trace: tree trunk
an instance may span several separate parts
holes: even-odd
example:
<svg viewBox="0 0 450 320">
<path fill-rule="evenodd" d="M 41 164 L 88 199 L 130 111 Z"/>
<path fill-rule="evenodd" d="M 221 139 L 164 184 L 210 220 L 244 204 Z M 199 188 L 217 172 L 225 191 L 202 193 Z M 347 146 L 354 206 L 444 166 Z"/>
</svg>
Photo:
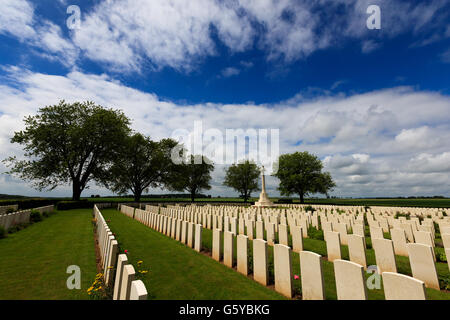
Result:
<svg viewBox="0 0 450 320">
<path fill-rule="evenodd" d="M 81 192 L 81 187 L 79 181 L 73 181 L 73 191 L 72 200 L 74 201 L 78 201 L 80 200 Z"/>
<path fill-rule="evenodd" d="M 195 192 L 191 192 L 191 202 L 195 202 Z"/>
<path fill-rule="evenodd" d="M 300 193 L 300 203 L 303 204 L 304 204 L 304 194 L 302 193 Z"/>
<path fill-rule="evenodd" d="M 244 199 L 244 203 L 247 203 L 248 199 L 249 201 L 250 195 L 248 191 L 248 189 L 245 188 L 243 194 Z"/>
<path fill-rule="evenodd" d="M 141 193 L 143 192 L 136 192 L 134 195 L 134 202 L 140 202 L 141 197 Z"/>
</svg>

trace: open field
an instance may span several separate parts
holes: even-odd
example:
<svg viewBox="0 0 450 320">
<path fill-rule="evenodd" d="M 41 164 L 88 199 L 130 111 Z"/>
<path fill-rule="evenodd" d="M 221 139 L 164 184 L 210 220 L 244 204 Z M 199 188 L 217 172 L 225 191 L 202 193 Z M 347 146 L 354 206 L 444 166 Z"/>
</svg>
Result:
<svg viewBox="0 0 450 320">
<path fill-rule="evenodd" d="M 450 208 L 450 198 L 387 198 L 347 199 L 327 199 L 305 199 L 306 204 L 340 205 L 359 206 L 383 206 L 406 207 L 419 207 Z M 47 202 L 56 203 L 60 201 L 70 201 L 70 198 L 9 198 L 7 199 L 0 199 L 0 206 L 18 203 L 35 199 L 47 200 Z M 108 197 L 94 198 L 86 197 L 81 199 L 91 202 L 99 203 L 108 202 L 134 202 L 133 198 L 127 197 Z M 227 203 L 244 203 L 243 199 L 230 197 L 222 197 L 220 198 L 197 198 L 194 202 L 203 203 L 213 202 L 216 203 L 220 202 Z M 190 198 L 153 198 L 143 197 L 140 202 L 158 202 L 162 203 L 171 202 L 184 202 L 189 203 L 191 202 Z M 271 200 L 276 202 L 281 198 L 272 197 Z M 293 199 L 293 203 L 300 203 L 298 199 Z M 251 198 L 249 202 L 259 200 L 256 198 Z"/>
<path fill-rule="evenodd" d="M 405 207 L 420 207 L 443 208 L 450 208 L 450 198 L 435 198 L 437 199 L 429 198 L 406 199 L 398 198 L 386 198 L 384 199 L 314 199 L 307 199 L 305 203 L 314 204 L 341 205 L 373 206 L 382 206 Z"/>
<path fill-rule="evenodd" d="M 309 204 L 339 205 L 366 206 L 384 206 L 407 207 L 425 207 L 446 208 L 450 208 L 450 198 L 421 198 L 413 199 L 391 198 L 386 198 L 384 199 L 306 199 L 304 203 Z M 190 199 L 186 198 L 143 198 L 140 202 L 190 202 Z M 110 197 L 112 198 L 84 198 L 89 201 L 98 202 L 133 202 L 133 198 Z M 200 198 L 195 201 L 200 203 L 209 202 L 239 202 L 243 203 L 243 200 L 239 198 Z M 280 198 L 271 198 L 272 201 L 276 202 Z M 299 200 L 294 199 L 294 203 L 299 203 Z M 257 201 L 257 198 L 254 198 L 250 201 Z"/>
<path fill-rule="evenodd" d="M 91 210 L 60 211 L 46 219 L 14 234 L 9 234 L 7 238 L 0 240 L 0 299 L 17 300 L 30 299 L 34 300 L 49 299 L 89 299 L 86 291 L 96 276 L 96 262 Z M 81 270 L 81 290 L 69 290 L 66 285 L 66 280 L 71 275 L 66 273 L 67 267 L 71 265 L 78 265 Z"/>
</svg>

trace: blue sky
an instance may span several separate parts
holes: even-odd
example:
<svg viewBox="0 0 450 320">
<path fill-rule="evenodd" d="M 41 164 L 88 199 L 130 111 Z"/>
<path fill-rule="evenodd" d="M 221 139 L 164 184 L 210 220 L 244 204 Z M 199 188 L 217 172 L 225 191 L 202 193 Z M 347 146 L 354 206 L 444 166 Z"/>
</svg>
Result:
<svg viewBox="0 0 450 320">
<path fill-rule="evenodd" d="M 340 196 L 423 195 L 450 195 L 450 120 L 450 4 L 446 1 L 367 1 L 341 0 L 291 1 L 253 0 L 131 1 L 5 0 L 0 9 L 0 149 L 2 155 L 21 155 L 20 149 L 8 142 L 13 132 L 20 129 L 23 116 L 34 113 L 40 106 L 57 103 L 62 98 L 71 101 L 91 99 L 106 106 L 122 108 L 133 120 L 133 127 L 156 138 L 168 137 L 177 128 L 191 129 L 195 120 L 202 119 L 207 127 L 223 130 L 230 128 L 276 128 L 280 130 L 280 149 L 281 153 L 306 150 L 318 154 L 339 185 L 334 194 Z M 62 187 L 51 193 L 41 193 L 13 177 L 1 175 L 0 193 L 67 195 L 70 188 Z M 370 5 L 379 5 L 381 12 L 381 29 L 369 30 L 365 24 L 370 15 L 366 11 Z M 68 5 L 78 5 L 81 12 L 80 28 L 71 30 L 66 25 Z M 212 194 L 233 195 L 232 191 L 222 187 L 223 169 L 219 165 L 214 174 Z M 277 194 L 275 178 L 268 178 L 271 194 Z M 93 193 L 109 194 L 107 190 L 92 185 Z"/>
</svg>

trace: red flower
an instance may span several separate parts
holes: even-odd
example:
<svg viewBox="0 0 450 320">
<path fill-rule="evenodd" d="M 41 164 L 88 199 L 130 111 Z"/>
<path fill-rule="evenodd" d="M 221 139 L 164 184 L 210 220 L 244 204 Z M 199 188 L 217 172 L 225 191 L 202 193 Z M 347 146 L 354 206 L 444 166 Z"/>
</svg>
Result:
<svg viewBox="0 0 450 320">
<path fill-rule="evenodd" d="M 128 250 L 124 250 L 124 253 L 127 254 L 128 252 Z"/>
</svg>

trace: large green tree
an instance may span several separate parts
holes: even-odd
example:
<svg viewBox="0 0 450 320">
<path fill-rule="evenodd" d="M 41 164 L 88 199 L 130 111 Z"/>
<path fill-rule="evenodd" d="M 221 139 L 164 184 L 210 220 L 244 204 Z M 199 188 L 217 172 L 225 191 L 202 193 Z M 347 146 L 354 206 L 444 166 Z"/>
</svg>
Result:
<svg viewBox="0 0 450 320">
<path fill-rule="evenodd" d="M 84 102 L 68 103 L 61 101 L 56 105 L 43 107 L 39 109 L 36 115 L 24 118 L 25 129 L 15 133 L 10 142 L 23 145 L 26 160 L 19 160 L 14 157 L 4 160 L 10 169 L 9 173 L 17 176 L 26 181 L 30 181 L 39 190 L 47 189 L 51 190 L 60 185 L 71 183 L 73 191 L 72 200 L 79 200 L 82 192 L 92 180 L 98 181 L 104 175 L 104 171 L 118 154 L 124 140 L 130 131 L 129 125 L 130 121 L 121 111 L 105 108 L 92 102 Z"/>
<path fill-rule="evenodd" d="M 147 190 L 151 187 L 155 188 L 162 186 L 166 183 L 168 175 L 171 174 L 172 163 L 170 158 L 172 149 L 177 145 L 176 141 L 169 139 L 164 139 L 158 142 L 153 141 L 148 137 L 146 137 L 139 133 L 136 133 L 126 138 L 124 144 L 119 156 L 107 172 L 103 180 L 106 187 L 116 193 L 125 194 L 129 191 L 133 192 L 135 202 L 140 201 L 143 192 Z"/>
<path fill-rule="evenodd" d="M 240 196 L 244 199 L 244 202 L 247 202 L 250 197 L 252 192 L 259 190 L 258 184 L 258 180 L 260 176 L 260 170 L 256 164 L 248 160 L 247 160 L 237 164 L 234 164 L 227 168 L 224 183 L 224 185 L 232 188 L 239 192 Z"/>
<path fill-rule="evenodd" d="M 180 164 L 174 165 L 171 168 L 171 172 L 168 179 L 167 186 L 170 189 L 174 191 L 187 191 L 191 196 L 191 201 L 194 202 L 196 196 L 203 190 L 210 190 L 211 188 L 210 182 L 212 178 L 211 173 L 214 169 L 214 165 L 206 157 L 190 155 L 186 159 L 190 161 L 184 161 Z M 195 162 L 194 159 L 198 159 Z M 200 159 L 203 161 L 198 161 Z"/>
<path fill-rule="evenodd" d="M 319 193 L 326 194 L 336 186 L 329 172 L 322 172 L 323 165 L 320 159 L 316 156 L 307 152 L 298 152 L 291 154 L 285 154 L 280 156 L 278 162 L 278 171 L 274 175 L 281 181 L 278 188 L 282 195 L 290 196 L 291 194 L 295 194 L 299 195 L 301 203 L 304 203 L 304 197 L 309 194 Z"/>
</svg>

